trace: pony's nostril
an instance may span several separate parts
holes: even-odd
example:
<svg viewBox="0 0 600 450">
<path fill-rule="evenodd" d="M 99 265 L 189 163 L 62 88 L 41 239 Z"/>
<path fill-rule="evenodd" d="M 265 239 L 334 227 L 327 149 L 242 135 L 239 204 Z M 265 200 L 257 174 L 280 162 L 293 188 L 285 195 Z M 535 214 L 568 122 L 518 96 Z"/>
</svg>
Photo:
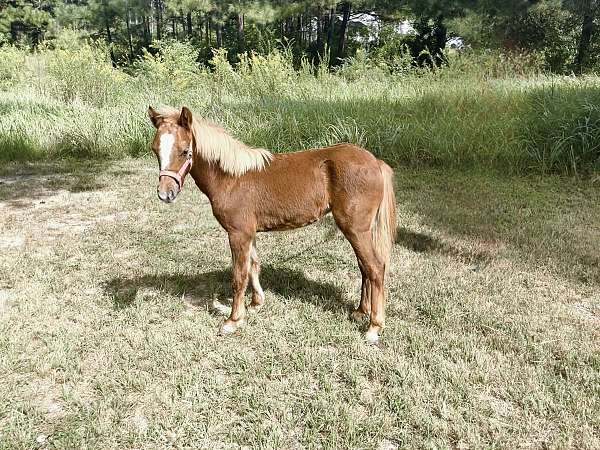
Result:
<svg viewBox="0 0 600 450">
<path fill-rule="evenodd" d="M 158 191 L 158 196 L 160 200 L 165 201 L 166 201 L 168 197 L 168 193 L 164 191 Z"/>
</svg>

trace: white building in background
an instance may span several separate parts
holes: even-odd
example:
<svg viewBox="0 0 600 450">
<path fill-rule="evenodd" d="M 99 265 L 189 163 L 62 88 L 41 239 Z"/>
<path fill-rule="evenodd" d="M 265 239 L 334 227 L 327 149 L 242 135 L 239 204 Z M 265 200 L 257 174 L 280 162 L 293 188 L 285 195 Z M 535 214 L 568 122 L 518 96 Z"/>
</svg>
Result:
<svg viewBox="0 0 600 450">
<path fill-rule="evenodd" d="M 351 14 L 349 21 L 349 27 L 356 28 L 362 28 L 364 32 L 355 39 L 364 44 L 371 43 L 377 41 L 381 28 L 381 21 L 377 16 L 367 13 L 359 13 L 357 14 Z M 336 18 L 341 21 L 341 15 Z"/>
<path fill-rule="evenodd" d="M 461 50 L 465 48 L 465 44 L 463 39 L 460 37 L 451 37 L 446 43 L 446 47 L 450 49 L 459 50 Z"/>
<path fill-rule="evenodd" d="M 416 34 L 416 31 L 412 24 L 412 22 L 408 20 L 406 20 L 394 26 L 394 30 L 399 34 L 404 35 L 409 35 Z"/>
</svg>

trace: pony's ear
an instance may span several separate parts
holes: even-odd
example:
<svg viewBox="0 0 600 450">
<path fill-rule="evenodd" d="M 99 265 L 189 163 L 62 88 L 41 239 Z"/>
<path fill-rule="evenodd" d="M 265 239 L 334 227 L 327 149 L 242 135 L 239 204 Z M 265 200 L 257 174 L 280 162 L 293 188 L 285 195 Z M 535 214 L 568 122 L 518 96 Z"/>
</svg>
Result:
<svg viewBox="0 0 600 450">
<path fill-rule="evenodd" d="M 189 130 L 193 129 L 192 128 L 192 124 L 193 120 L 192 113 L 186 106 L 183 106 L 181 112 L 178 123 L 179 123 L 179 125 Z"/>
<path fill-rule="evenodd" d="M 151 106 L 149 106 L 148 111 L 148 115 L 151 121 L 156 128 L 158 128 L 162 119 L 161 115 Z"/>
</svg>

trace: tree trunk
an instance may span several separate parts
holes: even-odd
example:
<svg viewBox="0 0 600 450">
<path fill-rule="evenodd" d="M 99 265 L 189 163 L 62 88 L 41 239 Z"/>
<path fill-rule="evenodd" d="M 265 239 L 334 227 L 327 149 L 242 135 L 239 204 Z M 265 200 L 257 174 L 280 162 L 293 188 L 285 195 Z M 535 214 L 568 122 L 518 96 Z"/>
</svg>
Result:
<svg viewBox="0 0 600 450">
<path fill-rule="evenodd" d="M 114 53 L 112 36 L 110 28 L 110 24 L 109 20 L 106 0 L 103 3 L 103 8 L 107 38 L 111 60 L 112 65 L 116 68 L 116 59 Z"/>
<path fill-rule="evenodd" d="M 196 15 L 197 21 L 195 25 L 194 26 L 196 29 L 198 40 L 200 43 L 204 39 L 203 36 L 205 21 L 202 17 L 201 14 L 197 13 Z"/>
<path fill-rule="evenodd" d="M 317 38 L 316 36 L 317 42 L 317 48 L 319 52 L 321 51 L 323 43 L 323 39 L 322 18 L 322 12 L 320 4 L 318 7 L 317 14 Z"/>
<path fill-rule="evenodd" d="M 582 25 L 577 54 L 575 60 L 575 72 L 580 75 L 583 71 L 588 57 L 589 49 L 593 33 L 594 33 L 594 20 L 593 7 L 594 0 L 587 0 L 584 7 Z"/>
<path fill-rule="evenodd" d="M 205 24 L 205 36 L 206 46 L 209 47 L 211 46 L 211 26 L 210 13 L 206 13 Z"/>
<path fill-rule="evenodd" d="M 148 31 L 146 17 L 145 15 L 142 15 L 143 34 L 143 39 L 144 45 L 145 47 L 148 43 Z"/>
<path fill-rule="evenodd" d="M 109 25 L 107 20 L 106 24 L 107 38 L 111 60 L 113 66 L 116 67 L 116 59 L 113 48 L 112 36 L 111 34 Z"/>
<path fill-rule="evenodd" d="M 222 46 L 222 28 L 220 23 L 217 23 L 216 26 L 216 43 L 218 48 L 221 48 Z"/>
<path fill-rule="evenodd" d="M 131 32 L 130 19 L 130 11 L 127 4 L 126 19 L 126 27 L 128 39 L 129 55 L 129 63 L 131 64 L 133 61 L 134 56 L 133 53 L 132 36 Z"/>
<path fill-rule="evenodd" d="M 328 19 L 327 34 L 327 48 L 326 50 L 329 54 L 329 64 L 331 67 L 332 55 L 333 37 L 334 25 L 335 11 L 332 7 L 329 11 Z"/>
<path fill-rule="evenodd" d="M 176 21 L 175 17 L 172 17 L 172 35 L 173 39 L 176 39 L 177 35 L 176 32 Z"/>
<path fill-rule="evenodd" d="M 192 13 L 190 12 L 188 12 L 186 16 L 188 38 L 191 39 L 192 37 L 193 30 L 192 29 Z"/>
<path fill-rule="evenodd" d="M 433 32 L 434 42 L 434 47 L 431 52 L 433 60 L 436 65 L 440 65 L 446 63 L 446 58 L 444 52 L 447 40 L 447 29 L 444 23 L 444 17 L 440 15 L 436 19 Z"/>
<path fill-rule="evenodd" d="M 10 26 L 11 42 L 15 43 L 18 39 L 19 35 L 19 23 L 16 21 L 11 21 Z"/>
<path fill-rule="evenodd" d="M 155 10 L 156 31 L 156 35 L 158 40 L 162 40 L 161 18 L 162 20 L 161 8 L 161 4 L 160 0 L 155 0 L 155 6 L 156 12 Z"/>
<path fill-rule="evenodd" d="M 244 21 L 244 16 L 243 12 L 239 12 L 238 15 L 238 51 L 243 52 L 245 48 L 245 42 Z"/>
<path fill-rule="evenodd" d="M 148 17 L 145 15 L 143 16 L 144 32 L 144 38 L 145 46 L 149 46 L 150 45 L 152 40 L 150 26 Z"/>
<path fill-rule="evenodd" d="M 351 8 L 350 2 L 344 2 L 342 6 L 342 11 L 343 15 L 341 27 L 340 32 L 339 43 L 337 55 L 337 60 L 339 63 L 343 59 L 345 51 L 346 39 L 347 28 L 350 16 Z"/>
</svg>

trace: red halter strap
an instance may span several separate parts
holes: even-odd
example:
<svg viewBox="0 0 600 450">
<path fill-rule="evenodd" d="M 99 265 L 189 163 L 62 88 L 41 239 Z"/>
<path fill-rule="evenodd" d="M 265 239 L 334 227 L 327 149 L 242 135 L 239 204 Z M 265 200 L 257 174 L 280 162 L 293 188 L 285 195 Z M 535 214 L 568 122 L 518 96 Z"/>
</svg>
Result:
<svg viewBox="0 0 600 450">
<path fill-rule="evenodd" d="M 161 170 L 159 173 L 159 179 L 164 176 L 170 177 L 175 180 L 178 184 L 180 191 L 183 187 L 183 185 L 186 174 L 191 170 L 192 163 L 192 159 L 188 158 L 184 164 L 181 167 L 178 172 L 167 170 Z"/>
</svg>

